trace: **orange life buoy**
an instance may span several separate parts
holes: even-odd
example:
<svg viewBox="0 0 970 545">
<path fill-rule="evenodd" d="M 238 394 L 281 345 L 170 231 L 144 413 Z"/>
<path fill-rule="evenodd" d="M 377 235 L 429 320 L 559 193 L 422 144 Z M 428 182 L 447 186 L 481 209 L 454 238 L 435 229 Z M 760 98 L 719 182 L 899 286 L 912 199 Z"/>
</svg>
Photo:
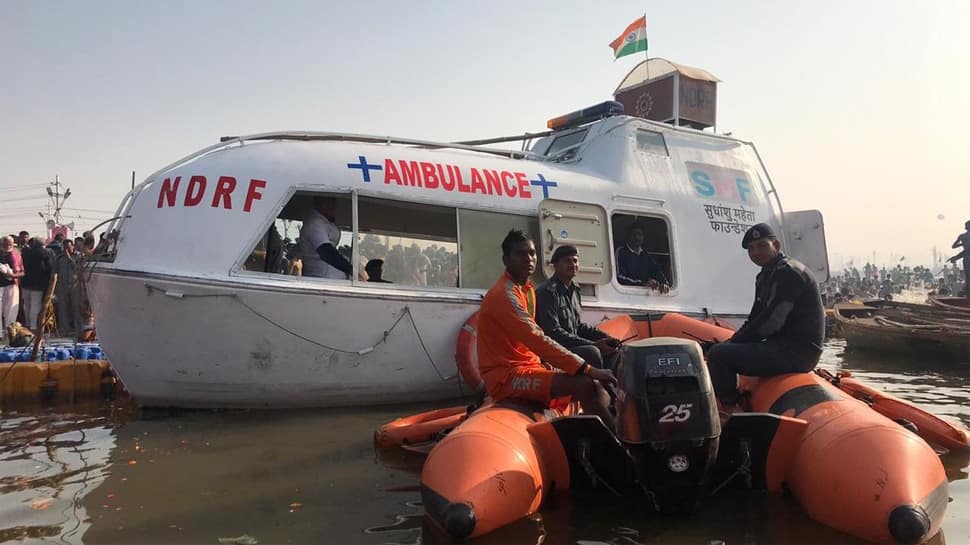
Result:
<svg viewBox="0 0 970 545">
<path fill-rule="evenodd" d="M 467 417 L 467 408 L 462 406 L 433 410 L 402 418 L 397 419 L 384 425 L 375 432 L 375 442 L 382 448 L 387 448 L 431 441 L 439 432 L 456 426 Z"/>
<path fill-rule="evenodd" d="M 461 327 L 458 337 L 455 356 L 459 373 L 466 384 L 475 391 L 484 386 L 479 370 L 477 354 L 477 332 L 479 312 L 475 311 Z"/>
</svg>

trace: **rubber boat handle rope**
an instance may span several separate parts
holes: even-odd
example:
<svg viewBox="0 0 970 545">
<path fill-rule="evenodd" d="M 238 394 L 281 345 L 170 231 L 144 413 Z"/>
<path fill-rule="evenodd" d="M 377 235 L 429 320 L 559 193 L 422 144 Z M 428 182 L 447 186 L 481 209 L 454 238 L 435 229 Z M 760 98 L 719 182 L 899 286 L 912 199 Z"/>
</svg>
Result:
<svg viewBox="0 0 970 545">
<path fill-rule="evenodd" d="M 708 339 L 704 339 L 687 331 L 682 331 L 682 333 L 691 337 L 700 342 L 722 342 L 717 339 L 715 338 Z"/>
<path fill-rule="evenodd" d="M 405 305 L 402 309 L 401 313 L 389 329 L 384 331 L 380 340 L 368 347 L 358 350 L 348 350 L 330 346 L 297 333 L 260 312 L 251 306 L 236 293 L 199 293 L 189 294 L 182 292 L 163 288 L 146 283 L 145 287 L 151 292 L 158 292 L 177 299 L 204 298 L 231 298 L 255 315 L 286 333 L 319 347 L 329 350 L 333 352 L 361 356 L 368 354 L 387 341 L 390 335 L 406 316 L 409 321 L 423 351 L 438 377 L 443 381 L 453 380 L 458 374 L 446 376 L 441 372 L 427 348 L 422 336 L 417 326 L 409 306 Z"/>
</svg>

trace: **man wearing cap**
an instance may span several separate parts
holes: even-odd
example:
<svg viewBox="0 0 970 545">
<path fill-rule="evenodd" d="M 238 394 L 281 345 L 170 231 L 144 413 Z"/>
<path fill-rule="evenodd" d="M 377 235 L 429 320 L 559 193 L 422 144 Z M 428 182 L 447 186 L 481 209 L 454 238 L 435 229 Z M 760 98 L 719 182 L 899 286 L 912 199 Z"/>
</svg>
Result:
<svg viewBox="0 0 970 545">
<path fill-rule="evenodd" d="M 596 367 L 604 368 L 604 359 L 608 360 L 606 368 L 613 369 L 620 341 L 600 330 L 582 321 L 581 310 L 581 297 L 579 285 L 573 281 L 579 269 L 578 249 L 572 245 L 564 245 L 557 248 L 550 259 L 554 269 L 554 275 L 536 288 L 536 322 L 549 337 Z"/>
<path fill-rule="evenodd" d="M 815 367 L 821 354 L 824 335 L 824 312 L 816 280 L 803 264 L 781 252 L 781 244 L 768 224 L 760 223 L 750 228 L 743 237 L 742 244 L 752 262 L 762 268 L 756 279 L 756 298 L 747 320 L 727 342 L 709 345 L 707 352 L 707 359 L 715 393 L 725 408 L 738 404 L 737 375 L 765 377 L 788 373 L 809 372 Z"/>
</svg>

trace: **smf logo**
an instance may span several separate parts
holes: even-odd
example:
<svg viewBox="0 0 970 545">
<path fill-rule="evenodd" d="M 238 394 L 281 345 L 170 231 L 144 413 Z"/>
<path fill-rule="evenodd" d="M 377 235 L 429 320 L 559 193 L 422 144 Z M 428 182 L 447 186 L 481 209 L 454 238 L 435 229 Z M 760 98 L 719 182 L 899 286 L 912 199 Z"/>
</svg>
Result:
<svg viewBox="0 0 970 545">
<path fill-rule="evenodd" d="M 701 197 L 746 204 L 758 204 L 758 198 L 748 175 L 743 171 L 723 168 L 718 166 L 688 162 L 685 164 L 688 170 L 689 176 L 695 191 Z"/>
</svg>

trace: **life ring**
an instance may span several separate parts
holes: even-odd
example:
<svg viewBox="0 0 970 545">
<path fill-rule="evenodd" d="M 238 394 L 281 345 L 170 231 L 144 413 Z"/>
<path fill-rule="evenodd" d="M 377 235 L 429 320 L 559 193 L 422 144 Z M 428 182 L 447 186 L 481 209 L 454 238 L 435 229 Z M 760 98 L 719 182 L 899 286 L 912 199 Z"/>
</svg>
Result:
<svg viewBox="0 0 970 545">
<path fill-rule="evenodd" d="M 406 417 L 396 419 L 380 427 L 375 433 L 375 441 L 379 447 L 384 448 L 396 447 L 432 441 L 438 433 L 456 426 L 467 417 L 467 408 L 462 406 L 433 410 Z"/>
<path fill-rule="evenodd" d="M 464 381 L 473 391 L 477 391 L 484 386 L 479 370 L 477 352 L 477 331 L 479 316 L 479 312 L 477 311 L 466 320 L 460 329 L 457 341 L 455 358 L 460 375 Z"/>
</svg>

